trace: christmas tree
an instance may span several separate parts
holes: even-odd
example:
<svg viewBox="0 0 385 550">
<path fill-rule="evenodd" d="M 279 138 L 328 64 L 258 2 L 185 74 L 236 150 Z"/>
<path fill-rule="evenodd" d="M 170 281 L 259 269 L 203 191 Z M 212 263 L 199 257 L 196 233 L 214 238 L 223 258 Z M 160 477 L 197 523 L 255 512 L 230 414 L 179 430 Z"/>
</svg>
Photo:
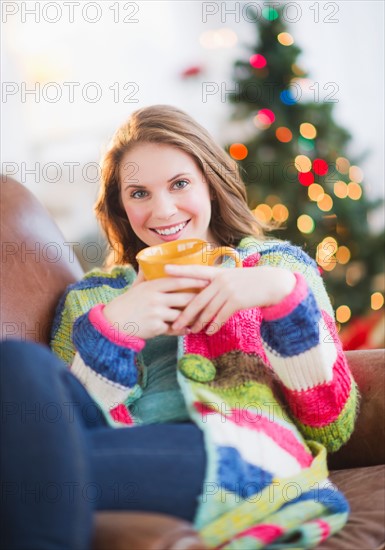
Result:
<svg viewBox="0 0 385 550">
<path fill-rule="evenodd" d="M 239 60 L 234 65 L 233 83 L 228 86 L 233 90 L 229 97 L 234 107 L 231 119 L 249 135 L 242 143 L 233 143 L 227 147 L 230 155 L 239 162 L 242 176 L 246 184 L 250 208 L 261 221 L 280 224 L 284 231 L 276 230 L 271 234 L 303 247 L 317 262 L 336 312 L 336 318 L 341 325 L 356 317 L 381 308 L 383 303 L 383 256 L 385 233 L 373 234 L 368 222 L 368 213 L 382 204 L 381 200 L 372 201 L 367 198 L 363 173 L 358 164 L 362 159 L 349 159 L 346 151 L 351 135 L 333 120 L 333 101 L 319 100 L 316 84 L 310 87 L 315 96 L 309 101 L 303 99 L 303 89 L 309 85 L 308 75 L 297 65 L 296 60 L 301 51 L 296 45 L 283 20 L 281 11 L 270 6 L 263 9 L 263 17 L 255 13 L 257 40 L 247 59 Z"/>
</svg>

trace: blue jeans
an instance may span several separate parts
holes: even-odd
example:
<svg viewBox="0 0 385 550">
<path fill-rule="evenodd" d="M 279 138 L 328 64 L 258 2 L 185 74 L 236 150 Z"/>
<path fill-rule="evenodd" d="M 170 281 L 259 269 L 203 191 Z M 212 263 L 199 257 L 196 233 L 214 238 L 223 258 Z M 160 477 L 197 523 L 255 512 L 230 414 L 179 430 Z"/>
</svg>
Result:
<svg viewBox="0 0 385 550">
<path fill-rule="evenodd" d="M 108 426 L 99 409 L 86 390 L 61 361 L 46 347 L 33 343 L 9 341 L 0 343 L 1 365 L 1 476 L 2 500 L 0 548 L 31 550 L 81 550 L 90 548 L 93 526 L 93 514 L 95 510 L 124 510 L 149 511 L 169 514 L 192 521 L 202 488 L 206 465 L 206 458 L 201 430 L 194 423 L 158 424 L 114 429 Z"/>
</svg>

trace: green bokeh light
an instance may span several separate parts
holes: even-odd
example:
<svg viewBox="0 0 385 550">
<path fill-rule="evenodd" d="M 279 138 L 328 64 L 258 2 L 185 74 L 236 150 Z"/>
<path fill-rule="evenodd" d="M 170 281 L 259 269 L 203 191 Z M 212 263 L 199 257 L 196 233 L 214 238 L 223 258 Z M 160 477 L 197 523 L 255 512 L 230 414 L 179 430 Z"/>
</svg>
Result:
<svg viewBox="0 0 385 550">
<path fill-rule="evenodd" d="M 262 14 L 265 19 L 269 21 L 273 21 L 278 18 L 278 14 L 277 10 L 271 7 L 266 7 L 262 10 Z"/>
</svg>

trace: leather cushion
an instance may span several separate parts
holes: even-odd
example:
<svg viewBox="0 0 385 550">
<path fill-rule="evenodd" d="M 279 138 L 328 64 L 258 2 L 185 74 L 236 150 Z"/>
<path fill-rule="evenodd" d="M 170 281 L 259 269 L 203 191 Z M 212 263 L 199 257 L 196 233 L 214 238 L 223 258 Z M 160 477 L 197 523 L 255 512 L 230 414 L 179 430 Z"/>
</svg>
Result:
<svg viewBox="0 0 385 550">
<path fill-rule="evenodd" d="M 385 537 L 385 465 L 335 471 L 330 473 L 330 478 L 345 495 L 351 507 L 351 513 L 347 525 L 338 533 L 323 543 L 317 548 L 325 550 L 379 549 L 384 547 Z"/>
<path fill-rule="evenodd" d="M 328 466 L 330 471 L 352 468 L 372 466 L 385 464 L 385 412 L 384 407 L 385 399 L 384 395 L 385 381 L 385 350 L 356 350 L 345 353 L 353 375 L 358 385 L 361 396 L 358 416 L 352 436 L 344 446 L 337 452 L 328 454 Z"/>
<path fill-rule="evenodd" d="M 205 546 L 197 533 L 193 529 L 192 525 L 187 522 L 177 518 L 162 514 L 145 512 L 105 511 L 96 513 L 96 520 L 92 550 L 205 550 Z"/>
</svg>

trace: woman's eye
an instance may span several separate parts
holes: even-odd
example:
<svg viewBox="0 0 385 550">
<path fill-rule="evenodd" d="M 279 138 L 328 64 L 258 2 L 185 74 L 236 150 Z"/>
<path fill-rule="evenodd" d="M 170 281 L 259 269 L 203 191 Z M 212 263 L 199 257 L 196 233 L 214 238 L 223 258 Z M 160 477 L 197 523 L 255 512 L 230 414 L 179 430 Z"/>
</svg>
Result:
<svg viewBox="0 0 385 550">
<path fill-rule="evenodd" d="M 185 180 L 180 180 L 176 182 L 175 181 L 174 186 L 178 189 L 182 189 L 188 186 L 189 184 L 189 182 Z"/>
<path fill-rule="evenodd" d="M 131 195 L 132 198 L 139 198 L 139 199 L 144 197 L 146 193 L 145 191 L 141 191 L 137 190 L 139 191 L 134 191 Z"/>
</svg>

